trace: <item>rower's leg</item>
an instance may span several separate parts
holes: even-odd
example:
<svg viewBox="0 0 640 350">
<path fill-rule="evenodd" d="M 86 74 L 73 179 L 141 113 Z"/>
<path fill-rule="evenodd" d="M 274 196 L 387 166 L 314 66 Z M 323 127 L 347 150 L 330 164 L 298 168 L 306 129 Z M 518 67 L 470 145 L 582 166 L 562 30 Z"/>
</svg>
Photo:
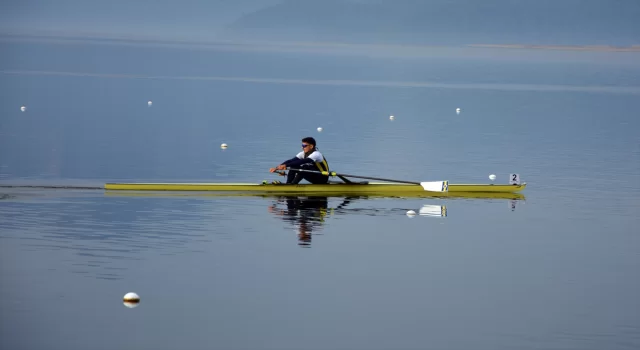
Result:
<svg viewBox="0 0 640 350">
<path fill-rule="evenodd" d="M 296 184 L 300 183 L 300 181 L 304 179 L 304 175 L 302 173 L 298 172 L 296 172 L 296 174 L 294 178 L 291 183 L 292 184 Z"/>
<path fill-rule="evenodd" d="M 293 170 L 299 168 L 295 167 L 291 167 L 287 175 L 287 184 L 298 184 L 303 178 L 303 173 Z"/>
</svg>

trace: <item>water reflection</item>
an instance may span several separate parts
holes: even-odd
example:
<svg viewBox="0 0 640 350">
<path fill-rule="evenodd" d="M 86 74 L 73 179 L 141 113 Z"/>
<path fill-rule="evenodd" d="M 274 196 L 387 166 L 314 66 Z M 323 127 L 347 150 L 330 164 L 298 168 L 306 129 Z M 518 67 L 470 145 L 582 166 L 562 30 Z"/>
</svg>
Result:
<svg viewBox="0 0 640 350">
<path fill-rule="evenodd" d="M 212 241 L 215 234 L 222 235 L 229 229 L 231 220 L 222 213 L 208 211 L 197 202 L 181 199 L 168 200 L 111 198 L 107 199 L 94 191 L 36 191 L 19 189 L 0 194 L 0 239 L 15 252 L 21 251 L 38 252 L 64 252 L 60 262 L 68 266 L 70 272 L 93 278 L 108 280 L 121 280 L 123 271 L 154 255 L 175 256 L 185 254 L 202 253 L 201 243 Z"/>
<path fill-rule="evenodd" d="M 424 204 L 419 210 L 419 215 L 423 216 L 434 217 L 447 217 L 447 207 L 443 205 L 430 205 Z"/>
<path fill-rule="evenodd" d="M 324 223 L 326 217 L 344 209 L 354 198 L 347 197 L 336 207 L 329 208 L 329 197 L 309 197 L 289 196 L 287 197 L 279 197 L 268 207 L 268 211 L 273 214 L 280 217 L 297 228 L 298 232 L 299 245 L 303 247 L 310 247 L 312 239 L 312 234 L 320 229 Z"/>
<path fill-rule="evenodd" d="M 369 199 L 367 196 L 349 197 L 341 197 L 341 202 L 335 206 L 329 206 L 329 199 L 332 197 L 313 196 L 315 197 L 299 196 L 282 196 L 275 199 L 268 207 L 268 212 L 280 218 L 287 223 L 295 227 L 297 231 L 298 240 L 298 244 L 303 247 L 310 247 L 313 235 L 318 233 L 326 223 L 326 221 L 330 216 L 359 214 L 371 216 L 376 216 L 392 214 L 401 214 L 406 213 L 409 208 L 359 208 L 347 207 L 352 203 Z M 442 218 L 447 217 L 447 207 L 444 205 L 436 205 L 424 204 L 419 210 L 419 215 L 425 217 L 433 217 Z"/>
<path fill-rule="evenodd" d="M 410 210 L 418 213 L 415 217 L 427 217 L 443 218 L 448 216 L 448 207 L 444 205 L 456 201 L 461 204 L 479 199 L 429 198 L 430 204 L 425 204 L 420 198 L 380 196 L 288 196 L 268 194 L 247 194 L 188 192 L 69 191 L 63 190 L 2 189 L 0 193 L 0 239 L 14 240 L 22 249 L 37 250 L 61 250 L 74 252 L 74 271 L 102 279 L 118 279 L 130 263 L 142 260 L 153 254 L 174 255 L 203 253 L 202 243 L 220 239 L 231 240 L 238 239 L 234 233 L 255 231 L 267 217 L 277 218 L 296 230 L 298 243 L 302 247 L 310 247 L 314 235 L 321 234 L 330 218 L 337 216 L 403 216 Z M 524 196 L 512 193 L 507 201 L 512 211 Z M 485 198 L 480 201 L 492 202 L 499 198 Z"/>
</svg>

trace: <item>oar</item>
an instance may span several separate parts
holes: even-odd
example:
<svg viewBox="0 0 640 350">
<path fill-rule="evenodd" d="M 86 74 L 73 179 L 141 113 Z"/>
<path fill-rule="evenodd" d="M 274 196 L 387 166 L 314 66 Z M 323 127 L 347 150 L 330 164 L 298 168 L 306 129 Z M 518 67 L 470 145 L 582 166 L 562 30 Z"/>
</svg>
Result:
<svg viewBox="0 0 640 350">
<path fill-rule="evenodd" d="M 389 179 L 373 177 L 368 177 L 356 175 L 352 175 L 333 172 L 305 170 L 306 169 L 293 169 L 289 168 L 286 170 L 293 171 L 297 171 L 311 173 L 321 174 L 327 176 L 340 177 L 355 178 L 390 182 L 411 184 L 418 185 L 422 186 L 424 190 L 428 191 L 439 192 L 448 192 L 448 181 L 415 182 L 409 181 Z"/>
</svg>

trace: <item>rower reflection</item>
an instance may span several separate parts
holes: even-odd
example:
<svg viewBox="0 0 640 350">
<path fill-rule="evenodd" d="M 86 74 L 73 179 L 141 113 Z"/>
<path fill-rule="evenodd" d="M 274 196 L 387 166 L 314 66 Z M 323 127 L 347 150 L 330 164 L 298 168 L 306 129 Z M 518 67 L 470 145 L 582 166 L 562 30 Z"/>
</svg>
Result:
<svg viewBox="0 0 640 350">
<path fill-rule="evenodd" d="M 281 197 L 274 202 L 268 209 L 274 215 L 281 216 L 283 220 L 290 223 L 298 229 L 298 244 L 303 247 L 310 247 L 312 239 L 312 235 L 320 229 L 324 223 L 327 216 L 332 214 L 337 210 L 339 210 L 351 202 L 352 198 L 345 198 L 341 204 L 334 208 L 329 208 L 328 203 L 328 197 L 306 197 L 291 196 L 287 197 Z"/>
</svg>

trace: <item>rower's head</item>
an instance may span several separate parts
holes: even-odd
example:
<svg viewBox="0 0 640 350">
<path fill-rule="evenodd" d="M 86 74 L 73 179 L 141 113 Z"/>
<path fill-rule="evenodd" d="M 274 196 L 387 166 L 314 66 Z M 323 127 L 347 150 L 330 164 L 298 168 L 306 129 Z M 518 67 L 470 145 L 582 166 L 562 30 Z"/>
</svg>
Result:
<svg viewBox="0 0 640 350">
<path fill-rule="evenodd" d="M 316 142 L 314 138 L 312 137 L 306 137 L 301 140 L 302 142 L 302 147 L 304 152 L 308 152 L 314 150 L 316 147 Z"/>
</svg>

